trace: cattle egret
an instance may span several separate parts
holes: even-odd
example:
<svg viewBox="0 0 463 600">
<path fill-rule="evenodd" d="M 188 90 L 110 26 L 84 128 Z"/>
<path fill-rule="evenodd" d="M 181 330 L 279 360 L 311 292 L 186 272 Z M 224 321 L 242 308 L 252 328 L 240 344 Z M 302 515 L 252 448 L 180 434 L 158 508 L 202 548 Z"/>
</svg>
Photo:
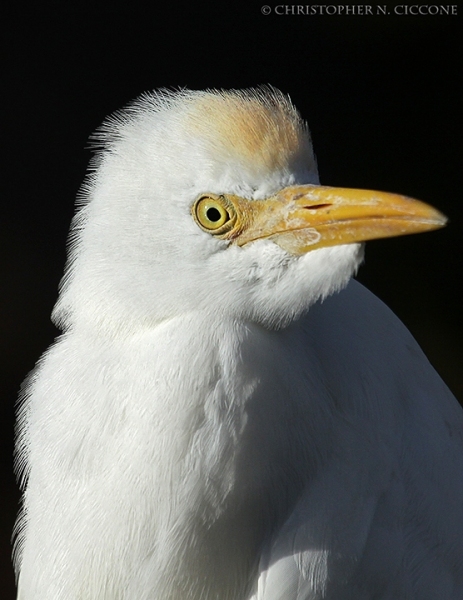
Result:
<svg viewBox="0 0 463 600">
<path fill-rule="evenodd" d="M 18 467 L 25 490 L 23 513 L 17 524 L 16 560 L 20 600 L 440 600 L 463 598 L 463 412 L 404 326 L 375 296 L 351 279 L 362 259 L 362 241 L 441 228 L 446 218 L 428 205 L 402 196 L 372 191 L 320 187 L 308 130 L 288 98 L 272 87 L 243 91 L 189 91 L 149 93 L 107 121 L 95 138 L 102 148 L 83 191 L 72 230 L 69 262 L 53 317 L 64 332 L 42 358 L 29 380 L 19 414 Z"/>
</svg>

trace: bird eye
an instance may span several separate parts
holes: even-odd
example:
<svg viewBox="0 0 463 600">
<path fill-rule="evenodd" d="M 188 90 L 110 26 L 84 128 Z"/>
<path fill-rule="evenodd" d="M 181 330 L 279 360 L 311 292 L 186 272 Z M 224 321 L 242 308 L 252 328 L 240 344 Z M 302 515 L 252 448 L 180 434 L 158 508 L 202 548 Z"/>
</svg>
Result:
<svg viewBox="0 0 463 600">
<path fill-rule="evenodd" d="M 209 197 L 203 197 L 198 200 L 195 207 L 195 211 L 198 222 L 204 228 L 208 230 L 215 230 L 219 228 L 223 225 L 230 219 L 230 215 L 220 201 L 220 199 L 216 199 Z"/>
<path fill-rule="evenodd" d="M 219 234 L 227 233 L 233 226 L 236 220 L 236 212 L 233 206 L 229 200 L 223 196 L 219 196 L 215 197 L 210 195 L 199 197 L 192 209 L 193 216 L 200 227 L 206 231 L 215 234 Z"/>
</svg>

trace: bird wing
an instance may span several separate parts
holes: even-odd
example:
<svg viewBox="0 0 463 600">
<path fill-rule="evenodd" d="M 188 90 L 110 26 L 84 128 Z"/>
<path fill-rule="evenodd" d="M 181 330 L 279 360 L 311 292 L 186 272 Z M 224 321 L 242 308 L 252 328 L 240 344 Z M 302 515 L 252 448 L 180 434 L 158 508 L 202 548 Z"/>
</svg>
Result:
<svg viewBox="0 0 463 600">
<path fill-rule="evenodd" d="M 308 484 L 283 524 L 273 535 L 262 551 L 257 588 L 252 600 L 372 599 L 384 600 L 402 598 L 456 599 L 463 596 L 463 414 L 459 405 L 429 363 L 412 336 L 389 309 L 364 287 L 353 280 L 346 290 L 311 309 L 304 322 L 308 343 L 319 355 L 324 378 L 331 397 L 320 401 L 334 401 L 332 448 L 325 452 L 325 459 L 315 478 Z"/>
</svg>

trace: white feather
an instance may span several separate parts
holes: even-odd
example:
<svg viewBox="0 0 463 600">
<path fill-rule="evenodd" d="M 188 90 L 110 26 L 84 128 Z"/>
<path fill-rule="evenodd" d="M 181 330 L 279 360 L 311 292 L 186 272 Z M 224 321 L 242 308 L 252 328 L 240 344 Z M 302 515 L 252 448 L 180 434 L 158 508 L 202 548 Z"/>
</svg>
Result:
<svg viewBox="0 0 463 600">
<path fill-rule="evenodd" d="M 214 239 L 199 229 L 190 215 L 191 204 L 200 193 L 232 193 L 258 199 L 291 184 L 319 183 L 307 130 L 288 100 L 274 89 L 236 93 L 200 92 L 161 93 L 144 97 L 103 127 L 104 148 L 84 192 L 85 198 L 74 223 L 70 262 L 54 316 L 65 332 L 42 358 L 28 386 L 19 417 L 18 465 L 25 478 L 24 513 L 18 525 L 17 566 L 21 600 L 323 600 L 460 599 L 463 595 L 463 421 L 462 411 L 399 320 L 376 298 L 351 278 L 363 256 L 359 244 L 320 249 L 295 258 L 267 239 L 240 248 Z M 260 126 L 246 137 L 249 105 Z"/>
</svg>

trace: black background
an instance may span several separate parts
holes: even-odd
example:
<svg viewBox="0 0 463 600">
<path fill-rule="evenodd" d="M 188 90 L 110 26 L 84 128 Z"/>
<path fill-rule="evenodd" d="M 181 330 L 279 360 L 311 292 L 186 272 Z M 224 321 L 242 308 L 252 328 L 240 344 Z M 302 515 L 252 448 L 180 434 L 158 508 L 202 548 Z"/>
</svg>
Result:
<svg viewBox="0 0 463 600">
<path fill-rule="evenodd" d="M 49 319 L 65 259 L 65 244 L 75 196 L 86 171 L 88 136 L 106 116 L 144 91 L 159 87 L 240 88 L 269 82 L 289 94 L 311 127 L 322 183 L 399 192 L 432 203 L 451 218 L 446 229 L 428 234 L 367 243 L 366 262 L 357 277 L 388 303 L 410 329 L 458 398 L 463 399 L 460 277 L 462 264 L 461 144 L 460 103 L 459 16 L 396 16 L 391 2 L 388 16 L 292 16 L 262 15 L 260 2 L 247 2 L 245 6 L 229 2 L 213 8 L 206 5 L 157 4 L 81 8 L 39 4 L 4 13 L 2 21 L 3 58 L 6 71 L 2 78 L 4 109 L 1 221 L 1 359 L 3 393 L 1 402 L 0 595 L 7 600 L 14 598 L 10 537 L 19 497 L 12 471 L 14 403 L 22 380 L 57 333 Z"/>
</svg>

